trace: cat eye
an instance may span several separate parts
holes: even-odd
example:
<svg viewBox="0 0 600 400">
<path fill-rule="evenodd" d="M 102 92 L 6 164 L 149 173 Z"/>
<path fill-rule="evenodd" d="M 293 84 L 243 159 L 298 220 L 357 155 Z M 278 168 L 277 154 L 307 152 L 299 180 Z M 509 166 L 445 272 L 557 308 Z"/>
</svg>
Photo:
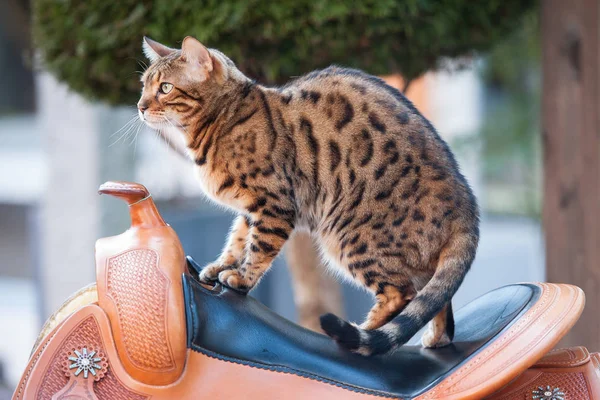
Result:
<svg viewBox="0 0 600 400">
<path fill-rule="evenodd" d="M 160 89 L 162 93 L 167 94 L 173 89 L 173 85 L 169 83 L 163 83 L 160 85 Z"/>
</svg>

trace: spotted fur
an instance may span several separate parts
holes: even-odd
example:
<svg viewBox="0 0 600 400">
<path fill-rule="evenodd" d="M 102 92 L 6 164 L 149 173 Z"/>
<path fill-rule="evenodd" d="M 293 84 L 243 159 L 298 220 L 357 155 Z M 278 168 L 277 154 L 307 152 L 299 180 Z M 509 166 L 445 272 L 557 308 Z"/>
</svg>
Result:
<svg viewBox="0 0 600 400">
<path fill-rule="evenodd" d="M 320 319 L 323 330 L 349 350 L 366 355 L 385 353 L 405 343 L 421 328 L 432 320 L 422 342 L 430 348 L 450 343 L 454 329 L 450 301 L 470 267 L 478 244 L 478 212 L 476 201 L 451 152 L 432 126 L 402 94 L 379 79 L 357 70 L 333 67 L 313 72 L 279 88 L 264 87 L 247 78 L 220 52 L 208 49 L 189 36 L 183 42 L 181 50 L 174 50 L 149 40 L 145 40 L 144 48 L 152 63 L 142 78 L 144 89 L 138 104 L 142 118 L 152 127 L 159 129 L 169 124 L 185 138 L 202 187 L 209 197 L 239 213 L 221 257 L 202 271 L 201 280 L 219 282 L 234 289 L 248 291 L 257 284 L 294 230 L 308 230 L 315 236 L 330 266 L 374 294 L 377 301 L 362 326 L 354 326 L 329 313 Z M 172 83 L 173 89 L 164 94 L 162 83 Z"/>
</svg>

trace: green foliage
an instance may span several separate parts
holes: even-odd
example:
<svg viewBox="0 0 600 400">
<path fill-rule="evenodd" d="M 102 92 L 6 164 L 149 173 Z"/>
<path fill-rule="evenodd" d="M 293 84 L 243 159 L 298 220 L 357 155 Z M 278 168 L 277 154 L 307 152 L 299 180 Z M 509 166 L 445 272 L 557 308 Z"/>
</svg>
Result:
<svg viewBox="0 0 600 400">
<path fill-rule="evenodd" d="M 445 57 L 462 57 L 487 49 L 519 24 L 519 17 L 534 6 L 535 0 L 402 0 L 375 0 L 353 1 L 325 0 L 291 0 L 269 1 L 247 0 L 34 0 L 34 38 L 49 69 L 78 92 L 115 104 L 136 102 L 140 87 L 134 72 L 140 69 L 142 35 L 146 35 L 175 48 L 186 35 L 193 35 L 210 47 L 218 48 L 231 57 L 246 74 L 268 84 L 280 83 L 314 69 L 335 63 L 363 69 L 373 74 L 401 73 L 410 79 L 439 66 L 439 60 Z"/>
</svg>

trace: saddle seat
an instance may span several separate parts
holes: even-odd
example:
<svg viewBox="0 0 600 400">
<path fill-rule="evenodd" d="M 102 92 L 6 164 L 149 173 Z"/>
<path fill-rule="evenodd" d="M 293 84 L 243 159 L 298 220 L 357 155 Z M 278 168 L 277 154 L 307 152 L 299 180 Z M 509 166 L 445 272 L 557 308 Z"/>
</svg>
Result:
<svg viewBox="0 0 600 400">
<path fill-rule="evenodd" d="M 455 336 L 451 345 L 437 349 L 425 349 L 418 345 L 405 345 L 393 353 L 381 356 L 365 357 L 351 353 L 337 346 L 329 337 L 305 329 L 278 315 L 251 297 L 219 285 L 210 289 L 188 276 L 184 280 L 188 326 L 188 346 L 193 350 L 214 358 L 278 372 L 294 374 L 327 383 L 360 393 L 386 397 L 407 399 L 418 398 L 437 386 L 448 378 L 453 382 L 459 369 L 465 375 L 488 375 L 484 384 L 487 388 L 500 385 L 516 371 L 532 364 L 541 356 L 537 345 L 556 341 L 566 330 L 568 324 L 561 328 L 565 318 L 572 318 L 581 304 L 581 291 L 573 286 L 544 284 L 515 284 L 496 289 L 467 304 L 455 313 Z M 512 342 L 520 347 L 521 352 L 500 354 Z M 189 266 L 199 274 L 199 266 L 188 257 Z M 558 305 L 559 298 L 569 300 Z M 552 302 L 554 309 L 545 309 Z M 499 356 L 499 362 L 489 362 Z"/>
</svg>

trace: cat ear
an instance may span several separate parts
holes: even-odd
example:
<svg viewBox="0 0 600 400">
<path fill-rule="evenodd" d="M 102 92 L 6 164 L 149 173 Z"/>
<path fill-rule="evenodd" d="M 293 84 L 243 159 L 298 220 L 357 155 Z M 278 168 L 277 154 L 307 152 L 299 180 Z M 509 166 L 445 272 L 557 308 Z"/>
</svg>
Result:
<svg viewBox="0 0 600 400">
<path fill-rule="evenodd" d="M 144 35 L 142 46 L 143 51 L 146 57 L 153 63 L 160 58 L 166 56 L 170 54 L 176 50 L 163 45 L 145 36 Z"/>
<path fill-rule="evenodd" d="M 182 45 L 182 59 L 190 63 L 203 67 L 207 73 L 211 72 L 213 69 L 213 61 L 211 57 L 210 53 L 206 47 L 196 39 L 190 36 L 184 38 Z"/>
</svg>

